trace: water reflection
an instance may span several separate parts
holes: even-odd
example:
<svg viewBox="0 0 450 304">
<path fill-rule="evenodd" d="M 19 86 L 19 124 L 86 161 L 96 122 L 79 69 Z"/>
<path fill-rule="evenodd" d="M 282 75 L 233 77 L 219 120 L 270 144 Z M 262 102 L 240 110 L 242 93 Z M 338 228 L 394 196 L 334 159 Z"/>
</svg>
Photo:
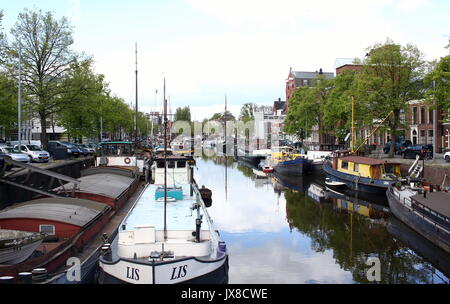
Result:
<svg viewBox="0 0 450 304">
<path fill-rule="evenodd" d="M 213 190 L 213 205 L 210 209 L 211 215 L 230 249 L 230 283 L 368 283 L 366 274 L 371 265 L 365 265 L 369 256 L 378 257 L 381 262 L 381 283 L 436 283 L 446 279 L 444 274 L 435 268 L 443 263 L 443 256 L 433 265 L 420 256 L 418 251 L 392 232 L 387 203 L 383 198 L 358 196 L 348 192 L 341 193 L 325 188 L 323 176 L 310 176 L 294 179 L 279 175 L 272 175 L 266 178 L 255 178 L 252 165 L 244 163 L 235 163 L 232 158 L 198 159 L 197 180 L 206 185 Z M 225 179 L 228 187 L 223 187 Z"/>
</svg>

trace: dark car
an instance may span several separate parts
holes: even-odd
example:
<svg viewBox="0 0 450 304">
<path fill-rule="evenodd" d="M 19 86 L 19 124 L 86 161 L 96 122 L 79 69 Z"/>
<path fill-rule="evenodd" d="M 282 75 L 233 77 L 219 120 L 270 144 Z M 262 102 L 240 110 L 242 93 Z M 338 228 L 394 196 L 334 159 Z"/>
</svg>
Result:
<svg viewBox="0 0 450 304">
<path fill-rule="evenodd" d="M 89 149 L 88 149 L 84 147 L 80 144 L 74 144 L 74 146 L 76 146 L 80 151 L 82 156 L 86 156 L 90 155 L 90 153 Z"/>
<path fill-rule="evenodd" d="M 403 157 L 403 158 L 414 159 L 415 159 L 418 154 L 421 160 L 422 159 L 431 159 L 433 156 L 433 147 L 430 143 L 425 145 L 413 145 L 406 148 L 402 151 Z"/>
<path fill-rule="evenodd" d="M 401 141 L 396 143 L 394 147 L 394 153 L 398 154 L 402 154 L 404 150 L 408 147 L 412 146 L 412 142 L 409 140 L 403 140 Z M 389 153 L 391 145 L 391 142 L 387 142 L 384 147 L 383 150 L 384 153 L 387 154 Z"/>
</svg>

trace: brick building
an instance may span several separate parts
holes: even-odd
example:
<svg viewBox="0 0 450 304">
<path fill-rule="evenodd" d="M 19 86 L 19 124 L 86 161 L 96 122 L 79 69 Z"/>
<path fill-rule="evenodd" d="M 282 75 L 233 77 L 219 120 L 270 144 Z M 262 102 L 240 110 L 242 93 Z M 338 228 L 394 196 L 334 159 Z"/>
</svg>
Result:
<svg viewBox="0 0 450 304">
<path fill-rule="evenodd" d="M 297 88 L 306 86 L 311 87 L 315 86 L 315 83 L 318 76 L 322 75 L 325 79 L 329 79 L 334 78 L 334 73 L 328 72 L 323 72 L 321 68 L 319 71 L 312 72 L 298 71 L 293 71 L 291 67 L 286 82 L 286 90 L 285 88 L 286 96 L 286 108 L 288 111 L 289 104 L 289 100 L 293 95 L 293 94 Z"/>
<path fill-rule="evenodd" d="M 436 149 L 436 153 L 441 153 L 446 150 L 450 149 L 450 122 L 444 123 L 443 121 L 450 116 L 449 110 L 443 111 L 440 109 L 433 110 L 429 104 L 424 100 L 411 100 L 408 104 L 408 130 L 405 135 L 407 139 L 411 140 L 413 144 L 432 144 Z"/>
</svg>

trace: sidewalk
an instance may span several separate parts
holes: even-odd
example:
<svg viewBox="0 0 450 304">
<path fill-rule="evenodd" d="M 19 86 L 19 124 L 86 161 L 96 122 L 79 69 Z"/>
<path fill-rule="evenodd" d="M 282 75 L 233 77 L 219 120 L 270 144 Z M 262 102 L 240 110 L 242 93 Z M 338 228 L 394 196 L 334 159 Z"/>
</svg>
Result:
<svg viewBox="0 0 450 304">
<path fill-rule="evenodd" d="M 394 158 L 389 158 L 387 153 L 386 155 L 382 150 L 375 150 L 369 155 L 368 156 L 372 158 L 382 159 L 388 161 L 394 161 L 402 164 L 411 165 L 414 163 L 415 159 L 405 159 L 400 155 L 395 155 Z M 435 155 L 435 159 L 428 159 L 424 161 L 426 166 L 450 169 L 450 163 L 446 162 L 444 159 L 443 154 L 436 153 Z"/>
</svg>

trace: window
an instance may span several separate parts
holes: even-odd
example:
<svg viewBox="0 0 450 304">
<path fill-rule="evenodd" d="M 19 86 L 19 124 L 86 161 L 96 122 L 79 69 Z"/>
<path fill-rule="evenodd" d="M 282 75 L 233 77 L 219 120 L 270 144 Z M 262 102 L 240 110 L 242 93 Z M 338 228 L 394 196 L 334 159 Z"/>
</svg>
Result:
<svg viewBox="0 0 450 304">
<path fill-rule="evenodd" d="M 178 161 L 177 164 L 177 168 L 185 168 L 186 166 L 186 162 L 184 161 Z"/>
<path fill-rule="evenodd" d="M 413 124 L 417 124 L 417 107 L 413 107 L 413 114 L 412 121 L 413 119 Z"/>
<path fill-rule="evenodd" d="M 44 233 L 50 235 L 55 235 L 55 226 L 53 225 L 52 225 L 43 224 L 39 225 L 39 232 Z"/>
<path fill-rule="evenodd" d="M 429 120 L 428 120 L 431 125 L 434 121 L 434 111 L 431 109 L 430 108 L 428 112 L 429 114 Z"/>
<path fill-rule="evenodd" d="M 158 161 L 157 164 L 157 168 L 164 168 L 164 161 Z"/>
<path fill-rule="evenodd" d="M 359 164 L 356 164 L 355 162 L 354 167 L 354 172 L 359 172 Z"/>
<path fill-rule="evenodd" d="M 169 161 L 168 164 L 168 168 L 175 168 L 175 161 Z"/>
<path fill-rule="evenodd" d="M 303 80 L 303 86 L 308 86 L 308 80 L 304 79 Z"/>
<path fill-rule="evenodd" d="M 425 130 L 420 130 L 419 144 L 425 144 Z"/>
<path fill-rule="evenodd" d="M 433 135 L 433 130 L 428 130 L 428 136 L 427 143 L 429 144 L 433 144 L 433 140 L 434 136 L 433 137 L 434 133 Z"/>
<path fill-rule="evenodd" d="M 342 162 L 342 169 L 348 169 L 348 162 Z"/>
<path fill-rule="evenodd" d="M 420 112 L 421 110 L 420 117 L 420 122 L 421 124 L 425 124 L 426 123 L 425 118 L 425 108 L 423 107 L 421 107 Z"/>
</svg>

